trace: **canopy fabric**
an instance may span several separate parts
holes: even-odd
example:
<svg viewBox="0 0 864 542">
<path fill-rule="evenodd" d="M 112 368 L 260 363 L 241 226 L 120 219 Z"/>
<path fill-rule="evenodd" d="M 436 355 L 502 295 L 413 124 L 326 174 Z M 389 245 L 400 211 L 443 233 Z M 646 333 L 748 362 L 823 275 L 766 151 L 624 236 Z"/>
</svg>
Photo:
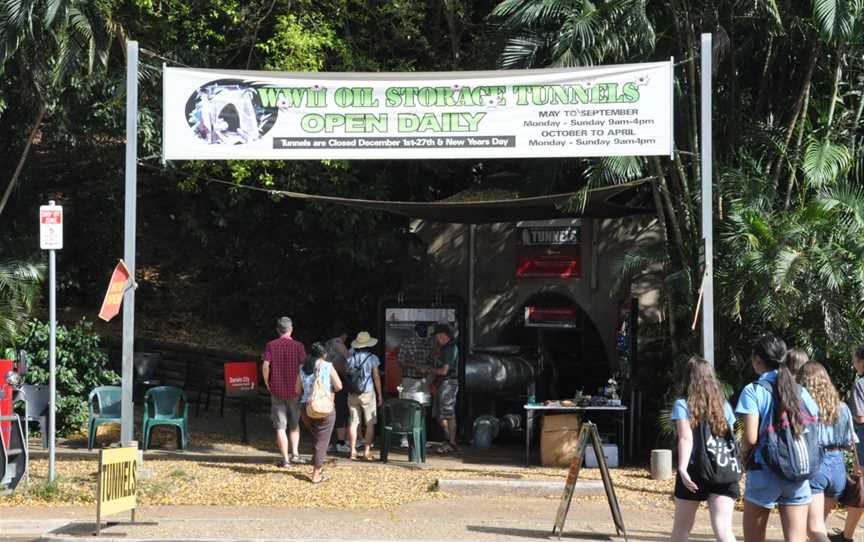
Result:
<svg viewBox="0 0 864 542">
<path fill-rule="evenodd" d="M 576 213 L 563 212 L 560 206 L 581 193 L 573 192 L 543 196 L 481 201 L 447 201 L 425 202 L 384 201 L 346 198 L 274 190 L 270 192 L 297 199 L 326 203 L 333 203 L 350 207 L 384 211 L 411 218 L 434 222 L 465 224 L 479 224 L 578 217 L 595 218 L 617 218 L 654 212 L 653 208 L 628 206 L 611 201 L 613 197 L 624 194 L 648 179 L 619 185 L 588 190 L 586 203 L 582 212 Z"/>
</svg>

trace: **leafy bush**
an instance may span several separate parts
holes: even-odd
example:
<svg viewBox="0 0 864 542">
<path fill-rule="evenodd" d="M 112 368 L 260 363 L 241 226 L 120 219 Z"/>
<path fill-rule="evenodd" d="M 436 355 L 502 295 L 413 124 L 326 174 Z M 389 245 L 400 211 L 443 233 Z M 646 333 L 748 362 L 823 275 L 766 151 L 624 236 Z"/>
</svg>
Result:
<svg viewBox="0 0 864 542">
<path fill-rule="evenodd" d="M 58 435 L 66 435 L 80 431 L 86 426 L 88 413 L 86 402 L 90 391 L 97 386 L 116 384 L 121 378 L 114 372 L 107 368 L 107 356 L 101 348 L 101 338 L 92 331 L 92 323 L 82 320 L 70 328 L 58 324 L 56 331 L 57 408 L 56 413 Z M 47 384 L 49 380 L 49 324 L 34 320 L 27 323 L 19 334 L 16 346 L 30 353 L 30 367 L 25 379 L 26 383 L 39 384 Z"/>
</svg>

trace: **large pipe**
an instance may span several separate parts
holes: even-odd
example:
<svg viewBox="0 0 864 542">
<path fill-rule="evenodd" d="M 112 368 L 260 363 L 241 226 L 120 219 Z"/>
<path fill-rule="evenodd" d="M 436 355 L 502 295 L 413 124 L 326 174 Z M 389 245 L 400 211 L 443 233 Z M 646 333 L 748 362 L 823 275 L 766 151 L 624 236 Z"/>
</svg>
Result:
<svg viewBox="0 0 864 542">
<path fill-rule="evenodd" d="M 504 393 L 513 392 L 524 393 L 534 379 L 534 368 L 528 358 L 517 355 L 503 355 L 487 353 L 474 353 L 467 356 L 465 367 L 465 384 L 467 392 Z"/>
</svg>

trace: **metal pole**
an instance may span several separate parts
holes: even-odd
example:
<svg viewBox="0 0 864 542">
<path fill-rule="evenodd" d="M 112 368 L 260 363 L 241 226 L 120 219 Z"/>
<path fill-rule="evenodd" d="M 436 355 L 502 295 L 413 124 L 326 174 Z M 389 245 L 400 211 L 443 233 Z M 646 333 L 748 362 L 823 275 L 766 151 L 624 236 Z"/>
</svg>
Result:
<svg viewBox="0 0 864 542">
<path fill-rule="evenodd" d="M 49 481 L 53 482 L 56 477 L 56 373 L 56 251 L 52 249 L 49 253 L 49 324 L 50 328 L 49 337 L 49 388 L 50 402 L 48 428 L 41 430 L 49 432 Z M 50 201 L 48 205 L 54 205 L 54 201 Z"/>
<path fill-rule="evenodd" d="M 467 340 L 468 354 L 473 351 L 475 344 L 475 270 L 476 248 L 476 225 L 470 224 L 468 231 L 468 292 L 467 321 L 468 325 L 467 330 Z"/>
<path fill-rule="evenodd" d="M 713 202 L 712 179 L 712 85 L 713 59 L 712 36 L 709 32 L 701 35 L 701 133 L 702 209 L 701 224 L 705 250 L 705 274 L 703 280 L 703 355 L 713 366 L 715 361 L 714 350 L 713 244 Z"/>
<path fill-rule="evenodd" d="M 138 43 L 134 41 L 127 41 L 126 119 L 125 209 L 124 248 L 124 262 L 128 268 L 133 287 L 135 281 L 136 253 L 137 151 L 138 78 Z M 133 383 L 134 373 L 133 368 L 134 346 L 134 308 L 135 288 L 127 287 L 124 292 L 123 307 L 122 372 L 121 415 L 121 444 L 125 447 L 132 445 L 134 424 L 133 411 Z"/>
</svg>

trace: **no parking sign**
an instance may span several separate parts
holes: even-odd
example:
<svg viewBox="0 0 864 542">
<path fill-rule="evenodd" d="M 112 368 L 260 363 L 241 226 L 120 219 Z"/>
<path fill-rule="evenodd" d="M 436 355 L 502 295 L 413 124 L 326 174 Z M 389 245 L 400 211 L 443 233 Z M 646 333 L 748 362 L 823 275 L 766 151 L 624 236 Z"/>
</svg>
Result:
<svg viewBox="0 0 864 542">
<path fill-rule="evenodd" d="M 55 250 L 63 248 L 63 211 L 62 206 L 51 204 L 40 206 L 39 214 L 40 230 L 40 248 L 46 250 Z"/>
</svg>

